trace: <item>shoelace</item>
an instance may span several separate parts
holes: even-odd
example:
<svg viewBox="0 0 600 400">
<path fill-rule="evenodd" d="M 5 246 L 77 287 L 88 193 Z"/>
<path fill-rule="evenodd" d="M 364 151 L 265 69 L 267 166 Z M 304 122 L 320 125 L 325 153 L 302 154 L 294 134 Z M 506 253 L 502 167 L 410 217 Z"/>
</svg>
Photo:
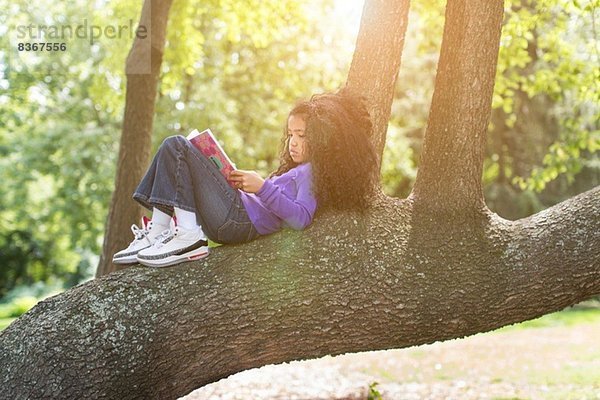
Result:
<svg viewBox="0 0 600 400">
<path fill-rule="evenodd" d="M 145 229 L 141 228 L 140 229 L 137 225 L 133 224 L 131 227 L 131 231 L 132 231 L 134 235 L 136 240 L 140 240 L 146 237 L 149 231 Z"/>
<path fill-rule="evenodd" d="M 154 247 L 158 248 L 162 247 L 164 243 L 163 242 L 174 235 L 173 231 L 170 228 L 163 231 L 158 235 L 156 237 L 156 242 L 154 243 Z"/>
</svg>

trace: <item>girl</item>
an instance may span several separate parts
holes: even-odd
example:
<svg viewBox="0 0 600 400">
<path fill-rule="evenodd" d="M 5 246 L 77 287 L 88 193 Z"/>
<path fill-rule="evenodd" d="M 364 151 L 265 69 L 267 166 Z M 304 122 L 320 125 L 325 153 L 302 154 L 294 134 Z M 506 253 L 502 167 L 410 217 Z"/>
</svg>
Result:
<svg viewBox="0 0 600 400">
<path fill-rule="evenodd" d="M 343 209 L 361 209 L 365 207 L 377 181 L 377 161 L 370 139 L 372 126 L 364 101 L 343 89 L 335 93 L 314 95 L 310 100 L 298 103 L 288 115 L 278 169 L 265 180 L 253 171 L 235 170 L 228 177 L 237 186 L 233 189 L 212 162 L 203 155 L 183 136 L 172 136 L 164 140 L 144 177 L 133 195 L 134 199 L 153 212 L 151 221 L 144 220 L 142 228 L 131 226 L 135 237 L 129 246 L 113 255 L 113 262 L 120 264 L 140 263 L 151 267 L 162 267 L 205 257 L 209 254 L 207 239 L 226 244 L 246 242 L 288 227 L 299 230 L 311 224 L 318 206 L 320 211 L 330 208 Z M 177 219 L 176 227 L 172 219 L 173 213 Z"/>
</svg>

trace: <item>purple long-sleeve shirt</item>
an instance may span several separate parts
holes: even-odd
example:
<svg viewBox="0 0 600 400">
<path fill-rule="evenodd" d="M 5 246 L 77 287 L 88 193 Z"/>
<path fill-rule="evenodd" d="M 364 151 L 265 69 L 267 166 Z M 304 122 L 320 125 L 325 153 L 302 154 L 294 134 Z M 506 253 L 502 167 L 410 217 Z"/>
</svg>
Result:
<svg viewBox="0 0 600 400">
<path fill-rule="evenodd" d="M 260 190 L 255 194 L 251 194 L 240 191 L 242 201 L 250 219 L 259 234 L 264 235 L 275 232 L 285 227 L 290 227 L 298 230 L 303 229 L 312 223 L 317 204 L 312 189 L 312 175 L 310 163 L 304 163 L 279 176 L 272 177 L 266 180 Z"/>
</svg>

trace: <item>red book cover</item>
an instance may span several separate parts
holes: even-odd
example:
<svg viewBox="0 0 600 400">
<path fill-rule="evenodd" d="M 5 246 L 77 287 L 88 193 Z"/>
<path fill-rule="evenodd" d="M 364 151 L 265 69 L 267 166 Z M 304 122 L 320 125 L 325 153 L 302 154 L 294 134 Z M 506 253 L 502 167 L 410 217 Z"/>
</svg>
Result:
<svg viewBox="0 0 600 400">
<path fill-rule="evenodd" d="M 210 129 L 200 132 L 195 128 L 186 138 L 203 154 L 210 160 L 212 161 L 226 179 L 232 171 L 236 169 L 235 164 L 230 159 L 219 144 Z M 229 182 L 230 185 L 235 188 L 235 183 Z"/>
</svg>

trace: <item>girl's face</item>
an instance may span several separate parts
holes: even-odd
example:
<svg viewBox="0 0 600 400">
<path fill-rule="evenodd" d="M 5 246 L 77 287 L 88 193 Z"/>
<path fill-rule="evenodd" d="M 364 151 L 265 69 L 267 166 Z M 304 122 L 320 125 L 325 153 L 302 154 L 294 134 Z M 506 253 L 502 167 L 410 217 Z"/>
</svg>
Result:
<svg viewBox="0 0 600 400">
<path fill-rule="evenodd" d="M 308 153 L 306 149 L 306 136 L 305 132 L 306 126 L 305 120 L 299 115 L 290 115 L 288 119 L 287 129 L 288 141 L 288 150 L 291 157 L 294 162 L 299 164 L 308 160 Z"/>
</svg>

